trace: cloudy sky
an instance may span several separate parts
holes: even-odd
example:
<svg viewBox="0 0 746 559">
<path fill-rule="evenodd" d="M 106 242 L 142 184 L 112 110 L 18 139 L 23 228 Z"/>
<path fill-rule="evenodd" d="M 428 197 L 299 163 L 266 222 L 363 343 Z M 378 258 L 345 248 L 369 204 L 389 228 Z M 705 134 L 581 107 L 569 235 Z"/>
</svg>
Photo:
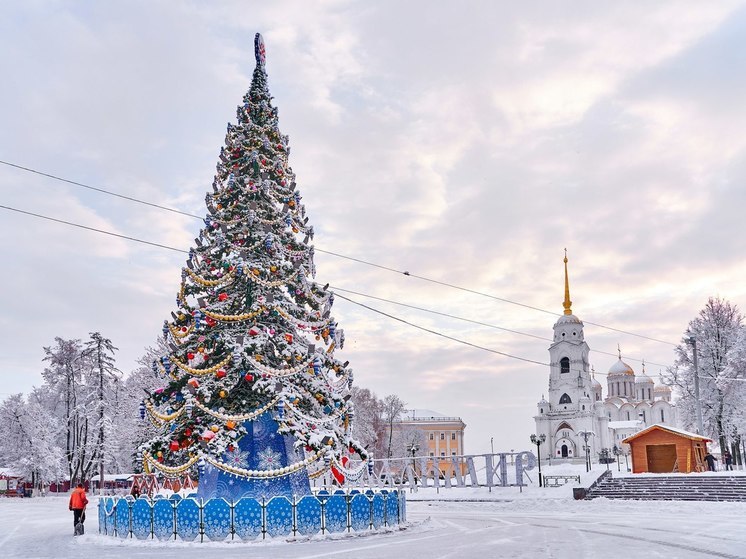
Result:
<svg viewBox="0 0 746 559">
<path fill-rule="evenodd" d="M 562 312 L 564 247 L 569 253 L 573 311 L 584 321 L 594 369 L 603 374 L 614 363 L 617 345 L 636 371 L 644 358 L 651 376 L 672 363 L 674 344 L 709 296 L 720 296 L 746 309 L 746 158 L 746 42 L 746 8 L 741 2 L 558 2 L 332 1 L 310 2 L 186 1 L 31 1 L 0 4 L 0 160 L 201 215 L 227 125 L 251 80 L 254 32 L 264 34 L 271 90 L 280 114 L 280 128 L 291 140 L 291 161 L 315 231 L 317 248 L 386 267 L 392 271 L 317 252 L 317 281 L 363 294 L 349 297 L 393 316 L 488 349 L 545 363 L 555 313 Z M 0 208 L 0 257 L 2 261 L 0 332 L 0 398 L 41 383 L 43 348 L 57 337 L 81 339 L 98 330 L 118 346 L 118 367 L 127 372 L 160 333 L 162 322 L 173 308 L 184 254 L 78 229 Z M 394 392 L 411 406 L 462 417 L 467 424 L 466 452 L 496 449 L 527 448 L 537 402 L 547 387 L 548 368 L 469 346 L 419 330 L 338 298 L 334 314 L 348 335 L 342 358 L 351 360 L 357 382 L 382 396 Z M 0 204 L 186 250 L 201 226 L 199 220 L 139 205 L 0 164 Z M 368 295 L 484 323 L 480 325 L 372 299 Z"/>
</svg>

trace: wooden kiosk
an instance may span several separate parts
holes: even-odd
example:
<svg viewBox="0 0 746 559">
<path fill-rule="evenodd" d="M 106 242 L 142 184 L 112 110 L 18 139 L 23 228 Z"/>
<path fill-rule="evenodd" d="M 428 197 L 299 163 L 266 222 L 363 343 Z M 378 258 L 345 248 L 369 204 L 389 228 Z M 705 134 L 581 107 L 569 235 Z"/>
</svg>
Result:
<svg viewBox="0 0 746 559">
<path fill-rule="evenodd" d="M 621 441 L 631 446 L 632 468 L 633 473 L 670 473 L 675 472 L 686 473 L 706 471 L 707 467 L 704 458 L 707 451 L 706 445 L 711 439 L 689 432 L 666 425 L 655 424 Z"/>
</svg>

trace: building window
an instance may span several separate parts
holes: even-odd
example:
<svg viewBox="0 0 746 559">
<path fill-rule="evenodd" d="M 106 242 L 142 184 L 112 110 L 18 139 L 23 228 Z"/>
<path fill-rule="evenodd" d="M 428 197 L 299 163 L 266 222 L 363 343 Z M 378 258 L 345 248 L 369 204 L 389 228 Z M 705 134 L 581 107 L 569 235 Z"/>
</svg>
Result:
<svg viewBox="0 0 746 559">
<path fill-rule="evenodd" d="M 564 393 L 561 397 L 559 403 L 560 404 L 570 404 L 572 403 L 571 399 L 567 393 Z"/>
<path fill-rule="evenodd" d="M 642 419 L 643 423 L 647 423 L 646 417 L 646 413 L 645 410 L 642 410 L 640 414 L 640 416 Z"/>
<path fill-rule="evenodd" d="M 630 420 L 630 413 L 628 410 L 626 413 L 626 419 L 629 420 Z"/>
<path fill-rule="evenodd" d="M 430 457 L 434 457 L 434 452 L 430 452 L 429 455 Z"/>
<path fill-rule="evenodd" d="M 440 440 L 445 440 L 445 433 L 440 433 Z"/>
<path fill-rule="evenodd" d="M 543 408 L 540 408 L 540 413 L 543 414 L 544 413 Z"/>
<path fill-rule="evenodd" d="M 445 457 L 445 452 L 441 452 L 441 457 Z"/>
<path fill-rule="evenodd" d="M 456 440 L 456 434 L 455 432 L 451 434 L 451 440 Z"/>
<path fill-rule="evenodd" d="M 453 450 L 451 455 L 453 456 L 456 456 L 456 452 L 454 451 Z"/>
<path fill-rule="evenodd" d="M 664 423 L 665 421 L 664 414 L 664 410 L 662 409 L 661 408 L 660 413 L 661 423 Z"/>
<path fill-rule="evenodd" d="M 429 440 L 434 440 L 434 435 L 435 434 L 431 433 L 429 435 Z"/>
<path fill-rule="evenodd" d="M 570 361 L 568 357 L 563 357 L 560 361 L 560 372 L 563 373 L 569 373 L 570 369 Z"/>
<path fill-rule="evenodd" d="M 585 408 L 585 405 L 582 405 L 582 409 L 584 412 Z"/>
</svg>

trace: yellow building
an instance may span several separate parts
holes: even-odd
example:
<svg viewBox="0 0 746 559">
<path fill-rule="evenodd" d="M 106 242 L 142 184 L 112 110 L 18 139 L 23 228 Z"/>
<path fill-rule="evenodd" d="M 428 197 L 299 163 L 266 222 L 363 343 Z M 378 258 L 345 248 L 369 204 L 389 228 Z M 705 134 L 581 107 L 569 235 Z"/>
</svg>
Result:
<svg viewBox="0 0 746 559">
<path fill-rule="evenodd" d="M 393 424 L 394 437 L 397 441 L 397 452 L 398 456 L 417 457 L 428 457 L 427 466 L 428 470 L 436 464 L 442 475 L 455 475 L 455 468 L 459 468 L 462 475 L 466 472 L 466 466 L 461 458 L 464 454 L 464 432 L 466 425 L 460 417 L 447 416 L 431 410 L 421 409 L 411 409 L 405 411 L 399 420 Z"/>
</svg>

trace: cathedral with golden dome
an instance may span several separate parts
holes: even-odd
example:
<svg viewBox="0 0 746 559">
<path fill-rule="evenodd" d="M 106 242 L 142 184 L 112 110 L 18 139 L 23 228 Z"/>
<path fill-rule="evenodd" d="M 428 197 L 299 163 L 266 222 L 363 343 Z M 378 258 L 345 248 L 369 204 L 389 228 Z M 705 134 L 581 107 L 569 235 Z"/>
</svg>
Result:
<svg viewBox="0 0 746 559">
<path fill-rule="evenodd" d="M 607 376 L 606 398 L 604 397 L 602 384 L 597 380 L 588 360 L 590 349 L 584 338 L 584 324 L 572 311 L 567 265 L 568 261 L 565 255 L 564 262 L 565 283 L 564 312 L 554 325 L 553 340 L 549 348 L 550 358 L 550 370 L 548 392 L 537 404 L 536 435 L 544 435 L 549 460 L 585 460 L 586 454 L 595 462 L 605 449 L 611 455 L 616 447 L 618 453 L 628 452 L 621 440 L 653 424 L 677 426 L 676 407 L 671 401 L 671 388 L 657 384 L 646 374 L 644 361 L 639 375 L 623 360 L 620 351 L 618 360 L 610 367 Z"/>
</svg>

